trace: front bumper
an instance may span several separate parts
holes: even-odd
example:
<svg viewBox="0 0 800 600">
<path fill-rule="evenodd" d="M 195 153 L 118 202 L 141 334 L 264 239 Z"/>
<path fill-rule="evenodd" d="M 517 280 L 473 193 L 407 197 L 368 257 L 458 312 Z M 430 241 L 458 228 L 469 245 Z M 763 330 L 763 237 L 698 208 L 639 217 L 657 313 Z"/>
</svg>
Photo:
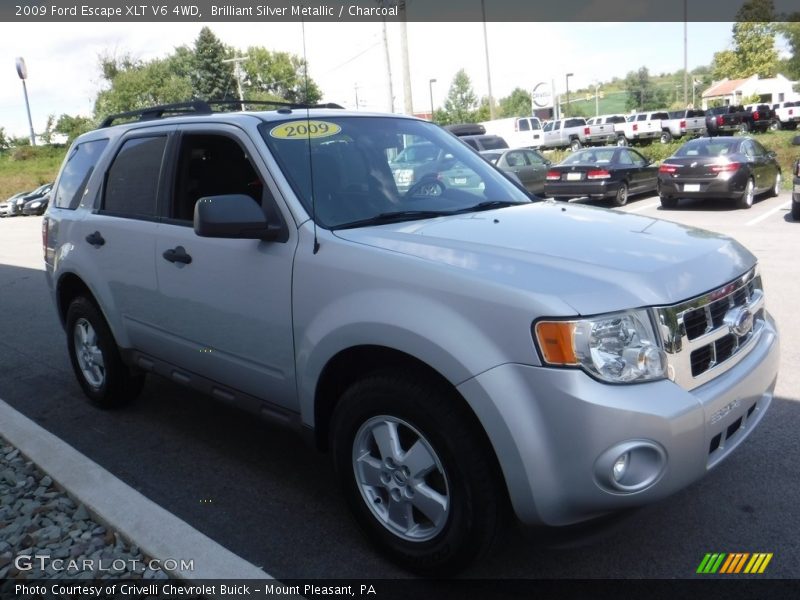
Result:
<svg viewBox="0 0 800 600">
<path fill-rule="evenodd" d="M 611 385 L 598 382 L 579 370 L 545 368 L 514 364 L 501 365 L 461 384 L 459 389 L 486 428 L 502 469 L 516 514 L 524 523 L 560 526 L 584 521 L 610 512 L 659 500 L 689 485 L 725 459 L 753 430 L 769 408 L 777 376 L 779 360 L 778 335 L 771 317 L 767 319 L 755 347 L 738 365 L 711 381 L 689 392 L 668 380 L 633 385 Z M 640 491 L 628 492 L 609 488 L 599 470 L 611 450 L 629 443 L 650 445 L 662 454 L 662 463 L 652 481 Z"/>
</svg>

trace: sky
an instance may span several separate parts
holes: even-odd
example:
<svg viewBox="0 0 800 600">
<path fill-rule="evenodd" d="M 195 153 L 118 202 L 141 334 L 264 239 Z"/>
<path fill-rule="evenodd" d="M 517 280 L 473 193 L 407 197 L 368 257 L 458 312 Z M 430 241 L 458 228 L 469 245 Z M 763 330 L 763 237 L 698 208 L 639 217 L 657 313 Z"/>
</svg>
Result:
<svg viewBox="0 0 800 600">
<path fill-rule="evenodd" d="M 181 45 L 192 45 L 201 28 L 207 24 L 225 44 L 244 49 L 251 44 L 303 56 L 303 26 L 299 23 L 13 23 L 0 23 L 0 125 L 10 135 L 27 136 L 28 128 L 21 82 L 15 70 L 15 57 L 24 56 L 28 69 L 27 84 L 35 132 L 43 131 L 49 114 L 91 115 L 95 96 L 103 84 L 98 65 L 99 55 L 129 53 L 142 60 L 165 56 Z M 556 93 L 563 91 L 565 73 L 573 73 L 569 85 L 573 90 L 647 66 L 653 75 L 683 69 L 683 23 L 510 23 L 490 22 L 487 27 L 493 97 L 505 97 L 516 87 L 531 90 L 539 81 L 555 81 Z M 359 110 L 389 111 L 390 107 L 386 61 L 381 23 L 305 23 L 305 39 L 309 73 L 323 91 L 323 99 L 353 109 L 358 95 Z M 435 107 L 441 107 L 456 71 L 464 67 L 479 98 L 488 92 L 482 23 L 411 23 L 407 25 L 414 112 L 429 112 L 431 88 Z M 731 23 L 688 23 L 688 68 L 709 64 L 714 53 L 731 45 Z M 399 24 L 389 22 L 387 29 L 396 113 L 403 110 Z"/>
</svg>

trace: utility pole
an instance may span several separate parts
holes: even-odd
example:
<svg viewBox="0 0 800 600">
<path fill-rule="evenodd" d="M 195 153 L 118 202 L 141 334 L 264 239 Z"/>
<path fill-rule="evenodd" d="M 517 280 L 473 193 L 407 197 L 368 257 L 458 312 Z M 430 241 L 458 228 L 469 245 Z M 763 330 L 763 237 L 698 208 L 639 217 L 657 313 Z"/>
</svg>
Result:
<svg viewBox="0 0 800 600">
<path fill-rule="evenodd" d="M 408 46 L 406 12 L 406 2 L 402 1 L 399 6 L 402 12 L 402 18 L 400 22 L 401 44 L 401 50 L 403 74 L 404 98 L 404 112 L 409 115 L 413 115 L 413 107 L 409 58 Z"/>
<path fill-rule="evenodd" d="M 683 0 L 684 18 L 684 82 L 683 86 L 684 98 L 684 108 L 688 102 L 688 15 L 687 0 Z"/>
<path fill-rule="evenodd" d="M 225 59 L 220 62 L 225 63 L 233 63 L 234 65 L 235 74 L 241 110 L 244 111 L 245 107 L 242 88 L 241 83 L 241 70 L 240 63 L 244 61 L 249 59 L 249 56 L 243 56 L 241 57 L 236 57 L 229 59 Z"/>
<path fill-rule="evenodd" d="M 486 66 L 488 90 L 488 97 L 490 113 L 490 119 L 495 120 L 495 110 L 492 90 L 489 55 L 486 21 L 485 2 L 481 0 L 481 4 L 483 21 L 483 28 Z"/>
<path fill-rule="evenodd" d="M 394 113 L 394 96 L 392 79 L 390 55 L 388 41 L 386 20 L 384 16 L 382 24 L 383 41 L 385 53 L 385 57 L 387 72 L 388 94 L 388 104 L 390 113 Z"/>
<path fill-rule="evenodd" d="M 355 95 L 355 100 L 356 110 L 359 110 L 359 104 L 358 91 L 359 87 L 356 83 L 356 85 L 354 85 Z"/>
</svg>

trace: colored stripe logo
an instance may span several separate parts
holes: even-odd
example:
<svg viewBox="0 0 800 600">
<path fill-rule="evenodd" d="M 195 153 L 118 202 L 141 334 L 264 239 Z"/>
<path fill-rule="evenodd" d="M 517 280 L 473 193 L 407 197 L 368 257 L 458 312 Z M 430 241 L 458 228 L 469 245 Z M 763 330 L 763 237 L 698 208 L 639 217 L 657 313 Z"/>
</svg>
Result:
<svg viewBox="0 0 800 600">
<path fill-rule="evenodd" d="M 764 573 L 773 556 L 773 553 L 707 553 L 696 570 L 697 574 L 760 574 Z"/>
</svg>

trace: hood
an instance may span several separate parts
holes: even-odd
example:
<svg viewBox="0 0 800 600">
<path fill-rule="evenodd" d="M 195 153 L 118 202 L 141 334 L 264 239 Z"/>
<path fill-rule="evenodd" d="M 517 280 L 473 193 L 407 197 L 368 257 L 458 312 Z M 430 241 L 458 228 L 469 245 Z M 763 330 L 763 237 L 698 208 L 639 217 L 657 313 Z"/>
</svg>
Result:
<svg viewBox="0 0 800 600">
<path fill-rule="evenodd" d="M 722 235 L 661 220 L 607 209 L 548 201 L 488 211 L 371 227 L 338 230 L 334 233 L 340 238 L 448 266 L 476 278 L 542 295 L 557 297 L 571 306 L 578 314 L 587 315 L 645 306 L 669 305 L 688 299 L 733 280 L 755 265 L 756 258 L 735 240 Z"/>
</svg>

